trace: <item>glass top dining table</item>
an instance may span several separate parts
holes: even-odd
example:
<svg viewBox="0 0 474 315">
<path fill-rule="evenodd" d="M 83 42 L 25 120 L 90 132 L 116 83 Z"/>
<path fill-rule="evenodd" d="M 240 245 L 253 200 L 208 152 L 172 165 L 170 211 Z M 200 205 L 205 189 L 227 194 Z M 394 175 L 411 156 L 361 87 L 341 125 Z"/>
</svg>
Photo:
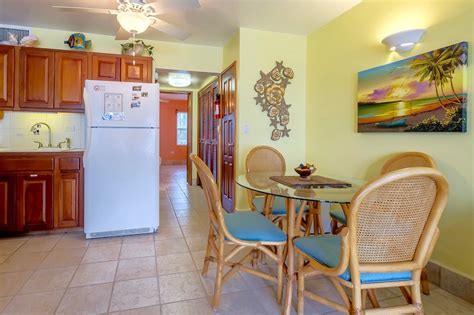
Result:
<svg viewBox="0 0 474 315">
<path fill-rule="evenodd" d="M 320 207 L 320 202 L 340 204 L 347 217 L 350 203 L 354 195 L 365 182 L 364 180 L 322 175 L 322 176 L 342 181 L 351 185 L 350 186 L 338 188 L 329 187 L 298 189 L 290 187 L 275 181 L 270 177 L 284 175 L 291 176 L 295 176 L 295 173 L 267 172 L 255 172 L 238 176 L 235 180 L 238 185 L 249 190 L 265 195 L 265 205 L 264 214 L 267 214 L 271 203 L 267 200 L 273 200 L 274 197 L 279 197 L 286 198 L 286 203 L 287 217 L 286 221 L 287 245 L 287 254 L 286 267 L 287 277 L 282 314 L 287 315 L 291 314 L 292 297 L 293 288 L 296 277 L 294 263 L 294 256 L 293 239 L 299 235 L 295 224 L 296 210 L 296 200 L 302 200 Z"/>
<path fill-rule="evenodd" d="M 265 195 L 269 195 L 279 197 L 310 201 L 315 201 L 340 204 L 349 203 L 355 193 L 365 181 L 359 179 L 339 177 L 324 175 L 320 175 L 322 176 L 338 180 L 350 184 L 350 187 L 336 188 L 329 187 L 317 188 L 296 189 L 274 181 L 271 177 L 276 176 L 295 176 L 295 173 L 289 173 L 283 174 L 280 172 L 254 172 L 241 175 L 236 178 L 236 183 L 242 187 Z"/>
</svg>

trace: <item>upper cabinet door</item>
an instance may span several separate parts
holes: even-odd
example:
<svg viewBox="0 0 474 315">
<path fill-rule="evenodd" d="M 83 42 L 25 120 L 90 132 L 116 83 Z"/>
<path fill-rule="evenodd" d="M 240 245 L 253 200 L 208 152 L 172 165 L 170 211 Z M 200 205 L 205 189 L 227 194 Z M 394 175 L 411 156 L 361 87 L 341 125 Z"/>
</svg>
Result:
<svg viewBox="0 0 474 315">
<path fill-rule="evenodd" d="M 151 73 L 152 71 L 152 67 L 151 58 L 126 57 L 122 57 L 121 64 L 121 81 L 131 82 L 135 82 L 152 83 L 152 77 Z M 135 64 L 132 62 L 135 58 Z"/>
<path fill-rule="evenodd" d="M 98 54 L 92 54 L 91 59 L 91 74 L 92 80 L 120 81 L 120 76 L 121 58 L 112 56 L 106 56 Z"/>
<path fill-rule="evenodd" d="M 8 46 L 0 46 L 0 108 L 13 108 L 13 98 L 14 64 L 14 47 Z"/>
<path fill-rule="evenodd" d="M 22 108 L 43 108 L 52 109 L 54 105 L 54 52 L 49 50 L 30 48 L 20 48 L 20 72 L 19 76 L 20 80 L 19 85 L 19 106 Z"/>
<path fill-rule="evenodd" d="M 79 52 L 55 52 L 55 87 L 54 108 L 68 110 L 84 110 L 83 97 L 84 82 L 87 78 L 88 65 L 87 62 L 87 54 Z"/>
</svg>

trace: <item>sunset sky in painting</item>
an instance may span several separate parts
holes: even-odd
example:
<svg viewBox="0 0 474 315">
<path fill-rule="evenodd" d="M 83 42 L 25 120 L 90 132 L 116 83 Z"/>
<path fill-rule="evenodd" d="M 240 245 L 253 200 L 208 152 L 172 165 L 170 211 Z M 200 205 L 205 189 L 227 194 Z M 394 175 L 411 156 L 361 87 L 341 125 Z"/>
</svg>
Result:
<svg viewBox="0 0 474 315">
<path fill-rule="evenodd" d="M 415 75 L 415 71 L 410 69 L 410 62 L 416 58 L 423 58 L 423 55 L 416 56 L 371 69 L 359 72 L 358 77 L 358 102 L 382 102 L 405 101 L 419 99 L 436 97 L 434 85 L 430 87 L 428 82 L 419 82 Z M 459 67 L 455 73 L 453 83 L 457 94 L 466 93 L 468 89 L 463 85 L 467 81 L 462 79 L 466 74 L 466 65 L 461 68 Z M 444 89 L 447 96 L 451 94 L 451 90 L 447 85 Z"/>
</svg>

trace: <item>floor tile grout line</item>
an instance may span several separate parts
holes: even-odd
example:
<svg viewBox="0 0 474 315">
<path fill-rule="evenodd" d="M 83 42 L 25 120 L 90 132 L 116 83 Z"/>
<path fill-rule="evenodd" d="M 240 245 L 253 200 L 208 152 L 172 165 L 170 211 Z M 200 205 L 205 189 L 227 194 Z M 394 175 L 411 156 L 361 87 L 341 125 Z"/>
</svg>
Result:
<svg viewBox="0 0 474 315">
<path fill-rule="evenodd" d="M 115 269 L 114 278 L 112 282 L 112 289 L 110 295 L 108 304 L 107 309 L 107 313 L 109 313 L 115 288 L 115 285 L 118 271 L 120 262 L 120 259 L 123 247 L 123 237 L 122 239 L 121 246 L 119 252 L 116 268 Z"/>
<path fill-rule="evenodd" d="M 70 288 L 70 285 L 79 267 L 79 265 L 77 265 L 76 264 L 75 269 L 65 288 L 60 300 L 59 301 L 59 302 L 55 309 L 54 314 L 56 314 L 67 292 Z"/>
</svg>

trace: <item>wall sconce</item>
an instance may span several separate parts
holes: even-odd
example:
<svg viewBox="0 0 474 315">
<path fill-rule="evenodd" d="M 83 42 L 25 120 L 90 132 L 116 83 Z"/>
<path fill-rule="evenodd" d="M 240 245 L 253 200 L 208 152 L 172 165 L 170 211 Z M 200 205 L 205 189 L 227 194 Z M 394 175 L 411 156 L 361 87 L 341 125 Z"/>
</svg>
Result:
<svg viewBox="0 0 474 315">
<path fill-rule="evenodd" d="M 414 30 L 409 30 L 396 33 L 388 36 L 383 39 L 382 42 L 385 45 L 392 51 L 403 52 L 409 51 L 414 48 L 414 47 L 420 40 L 423 35 L 424 35 L 425 31 L 424 29 L 412 29 Z"/>
</svg>

